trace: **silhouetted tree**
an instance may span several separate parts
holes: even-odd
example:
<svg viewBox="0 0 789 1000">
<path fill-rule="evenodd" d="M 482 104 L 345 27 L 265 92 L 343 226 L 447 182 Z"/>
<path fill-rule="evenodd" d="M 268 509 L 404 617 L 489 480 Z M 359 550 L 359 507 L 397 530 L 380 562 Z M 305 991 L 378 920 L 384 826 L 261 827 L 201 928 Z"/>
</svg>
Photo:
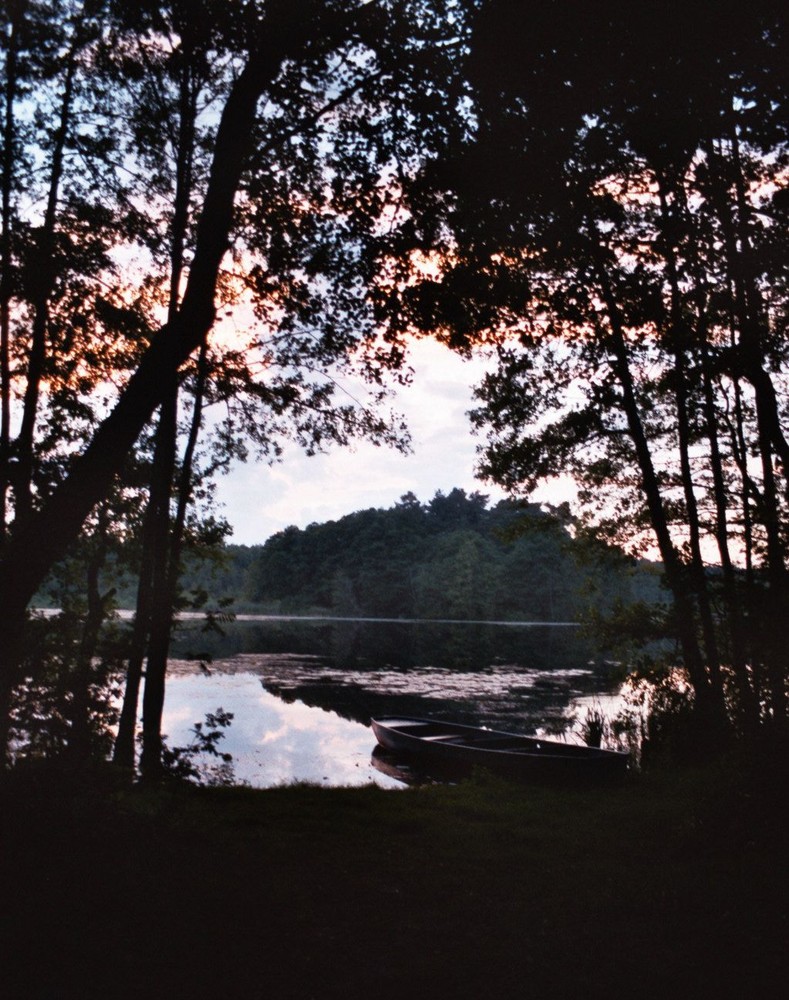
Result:
<svg viewBox="0 0 789 1000">
<path fill-rule="evenodd" d="M 363 246 L 373 243 L 399 208 L 401 179 L 414 171 L 430 146 L 433 114 L 453 85 L 452 56 L 463 27 L 442 2 L 381 0 L 350 5 L 329 0 L 273 1 L 235 5 L 206 3 L 167 6 L 159 19 L 154 5 L 110 4 L 114 20 L 101 37 L 110 38 L 115 51 L 90 64 L 97 77 L 131 93 L 169 66 L 174 97 L 189 103 L 198 91 L 180 87 L 185 78 L 177 67 L 186 50 L 188 28 L 221 22 L 221 45 L 213 35 L 208 60 L 226 51 L 221 85 L 211 91 L 216 103 L 200 140 L 205 166 L 191 191 L 184 172 L 191 145 L 175 142 L 175 201 L 167 208 L 156 197 L 146 206 L 133 184 L 120 194 L 118 212 L 110 218 L 122 259 L 169 261 L 167 274 L 151 269 L 151 282 L 138 287 L 138 300 L 110 296 L 93 311 L 136 337 L 143 354 L 85 448 L 74 441 L 75 458 L 54 490 L 36 496 L 31 515 L 12 527 L 0 567 L 0 587 L 5 613 L 0 670 L 0 709 L 3 743 L 11 693 L 17 679 L 26 604 L 97 503 L 107 496 L 130 451 L 156 410 L 169 402 L 167 441 L 172 442 L 172 399 L 192 355 L 206 345 L 200 363 L 190 371 L 201 398 L 227 405 L 233 421 L 222 428 L 221 442 L 235 446 L 239 419 L 256 448 L 277 454 L 276 434 L 288 432 L 311 451 L 360 433 L 388 443 L 402 442 L 402 429 L 351 397 L 339 398 L 342 371 L 366 378 L 374 401 L 380 399 L 385 370 L 403 362 L 403 345 L 380 337 L 368 292 L 373 276 Z M 244 309 L 248 337 L 227 350 L 206 341 L 219 307 Z M 116 170 L 151 169 L 153 187 L 162 192 L 157 155 L 145 156 L 145 123 L 138 120 L 137 160 L 126 146 Z M 14 34 L 6 32 L 6 106 L 14 105 Z M 184 105 L 171 118 L 150 116 L 148 141 L 155 144 L 157 121 L 191 129 Z M 157 329 L 156 294 L 167 285 L 171 290 L 169 316 Z M 180 470 L 187 495 L 192 442 Z M 164 576 L 171 594 L 176 558 L 171 558 Z M 179 31 L 166 14 L 174 9 L 185 13 Z M 193 430 L 199 426 L 200 401 L 193 407 Z M 132 51 L 134 37 L 143 42 L 136 63 Z M 158 767 L 155 746 L 150 768 Z M 171 46 L 171 62 L 161 54 Z M 58 25 L 59 10 L 48 26 Z"/>
<path fill-rule="evenodd" d="M 674 603 L 674 625 L 699 711 L 715 727 L 726 714 L 746 728 L 766 718 L 783 728 L 787 709 L 787 604 L 786 547 L 787 449 L 784 422 L 786 287 L 787 38 L 785 16 L 773 5 L 758 5 L 745 21 L 735 5 L 550 3 L 536 5 L 494 0 L 477 10 L 468 66 L 474 94 L 453 155 L 431 163 L 408 192 L 409 224 L 399 231 L 404 279 L 387 289 L 383 303 L 396 327 L 432 331 L 463 350 L 487 341 L 498 356 L 498 366 L 479 387 L 475 423 L 489 435 L 480 470 L 497 482 L 527 494 L 538 482 L 568 472 L 576 479 L 587 515 L 610 539 L 636 546 L 656 543 Z M 414 269 L 414 253 L 430 246 L 432 269 Z"/>
</svg>

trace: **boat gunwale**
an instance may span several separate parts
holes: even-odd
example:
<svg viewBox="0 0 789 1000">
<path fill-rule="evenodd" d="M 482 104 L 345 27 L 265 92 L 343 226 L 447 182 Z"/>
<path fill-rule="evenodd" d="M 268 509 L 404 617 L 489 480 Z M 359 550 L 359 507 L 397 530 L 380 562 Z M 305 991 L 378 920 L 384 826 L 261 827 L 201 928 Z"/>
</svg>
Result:
<svg viewBox="0 0 789 1000">
<path fill-rule="evenodd" d="M 379 728 L 386 733 L 391 733 L 395 739 L 408 741 L 426 755 L 437 751 L 440 756 L 457 756 L 464 751 L 487 756 L 492 760 L 512 758 L 526 760 L 579 764 L 603 764 L 626 766 L 631 754 L 625 751 L 593 747 L 583 744 L 566 744 L 553 740 L 456 723 L 402 716 L 392 716 L 371 720 L 371 725 L 379 743 L 384 746 L 378 735 Z M 449 739 L 453 735 L 461 739 L 470 733 L 481 733 L 485 738 L 498 737 L 523 741 L 527 744 L 523 748 L 504 747 L 498 748 L 487 746 L 475 745 L 473 741 L 452 743 Z M 425 727 L 446 727 L 445 739 L 440 739 L 440 734 L 432 734 L 435 738 L 399 729 L 395 723 Z M 542 748 L 560 747 L 562 752 L 553 753 Z M 531 749 L 528 744 L 537 744 Z"/>
</svg>

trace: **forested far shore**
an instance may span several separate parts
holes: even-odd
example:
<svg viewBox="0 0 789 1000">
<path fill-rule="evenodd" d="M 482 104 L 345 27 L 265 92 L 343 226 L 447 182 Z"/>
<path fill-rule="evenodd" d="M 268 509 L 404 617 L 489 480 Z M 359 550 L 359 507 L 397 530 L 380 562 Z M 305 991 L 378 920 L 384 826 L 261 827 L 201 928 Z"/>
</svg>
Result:
<svg viewBox="0 0 789 1000">
<path fill-rule="evenodd" d="M 506 499 L 490 506 L 485 495 L 456 488 L 423 504 L 412 492 L 388 509 L 369 508 L 302 529 L 290 526 L 257 546 L 226 544 L 193 553 L 186 562 L 182 585 L 184 606 L 290 614 L 317 612 L 345 616 L 479 620 L 579 621 L 591 613 L 606 614 L 618 605 L 661 600 L 660 564 L 630 559 L 614 548 L 597 543 L 573 531 L 566 510 L 545 510 L 536 505 Z M 117 561 L 114 566 L 117 607 L 134 608 L 133 577 L 124 578 Z M 39 606 L 57 603 L 58 587 L 51 587 L 40 594 Z"/>
<path fill-rule="evenodd" d="M 249 568 L 249 596 L 254 601 L 277 602 L 282 610 L 326 609 L 338 614 L 428 618 L 575 621 L 591 607 L 603 610 L 620 601 L 658 597 L 659 576 L 652 567 L 639 567 L 615 551 L 574 540 L 562 514 L 545 512 L 538 507 L 504 500 L 489 508 L 485 495 L 454 489 L 446 495 L 439 492 L 425 504 L 409 493 L 391 508 L 360 510 L 336 521 L 311 525 L 303 530 L 291 527 L 269 539 Z"/>
</svg>

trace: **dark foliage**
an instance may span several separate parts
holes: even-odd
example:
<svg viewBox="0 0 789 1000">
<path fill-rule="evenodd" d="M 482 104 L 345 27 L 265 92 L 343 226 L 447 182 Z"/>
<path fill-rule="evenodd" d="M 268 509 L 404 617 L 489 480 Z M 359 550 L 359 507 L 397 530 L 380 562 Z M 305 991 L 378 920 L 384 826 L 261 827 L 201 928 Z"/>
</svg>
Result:
<svg viewBox="0 0 789 1000">
<path fill-rule="evenodd" d="M 594 607 L 599 613 L 610 610 L 615 602 L 643 595 L 653 600 L 657 597 L 658 575 L 608 549 L 593 554 L 587 542 L 575 539 L 562 519 L 533 505 L 504 500 L 489 508 L 486 496 L 454 488 L 447 496 L 440 492 L 425 505 L 409 493 L 391 508 L 360 510 L 338 520 L 301 529 L 291 527 L 269 539 L 248 566 L 248 597 L 262 603 L 276 602 L 280 610 L 297 611 L 320 608 L 337 615 L 465 619 L 562 621 L 577 620 Z"/>
</svg>

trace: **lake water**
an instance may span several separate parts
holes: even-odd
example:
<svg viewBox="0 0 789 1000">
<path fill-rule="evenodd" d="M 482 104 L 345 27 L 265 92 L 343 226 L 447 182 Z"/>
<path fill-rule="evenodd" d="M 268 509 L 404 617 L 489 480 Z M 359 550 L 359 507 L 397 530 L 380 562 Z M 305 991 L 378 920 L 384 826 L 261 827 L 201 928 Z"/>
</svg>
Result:
<svg viewBox="0 0 789 1000">
<path fill-rule="evenodd" d="M 203 632 L 197 622 L 185 622 L 171 659 L 163 727 L 171 746 L 187 745 L 192 725 L 220 707 L 235 716 L 219 748 L 232 754 L 235 779 L 260 788 L 298 780 L 325 785 L 375 784 L 394 789 L 419 777 L 377 756 L 369 719 L 378 715 L 404 714 L 449 719 L 529 734 L 566 733 L 569 740 L 591 703 L 613 710 L 618 698 L 619 678 L 610 665 L 594 659 L 591 647 L 577 628 L 557 625 L 412 622 L 262 618 L 252 616 L 225 626 L 225 636 Z"/>
</svg>

